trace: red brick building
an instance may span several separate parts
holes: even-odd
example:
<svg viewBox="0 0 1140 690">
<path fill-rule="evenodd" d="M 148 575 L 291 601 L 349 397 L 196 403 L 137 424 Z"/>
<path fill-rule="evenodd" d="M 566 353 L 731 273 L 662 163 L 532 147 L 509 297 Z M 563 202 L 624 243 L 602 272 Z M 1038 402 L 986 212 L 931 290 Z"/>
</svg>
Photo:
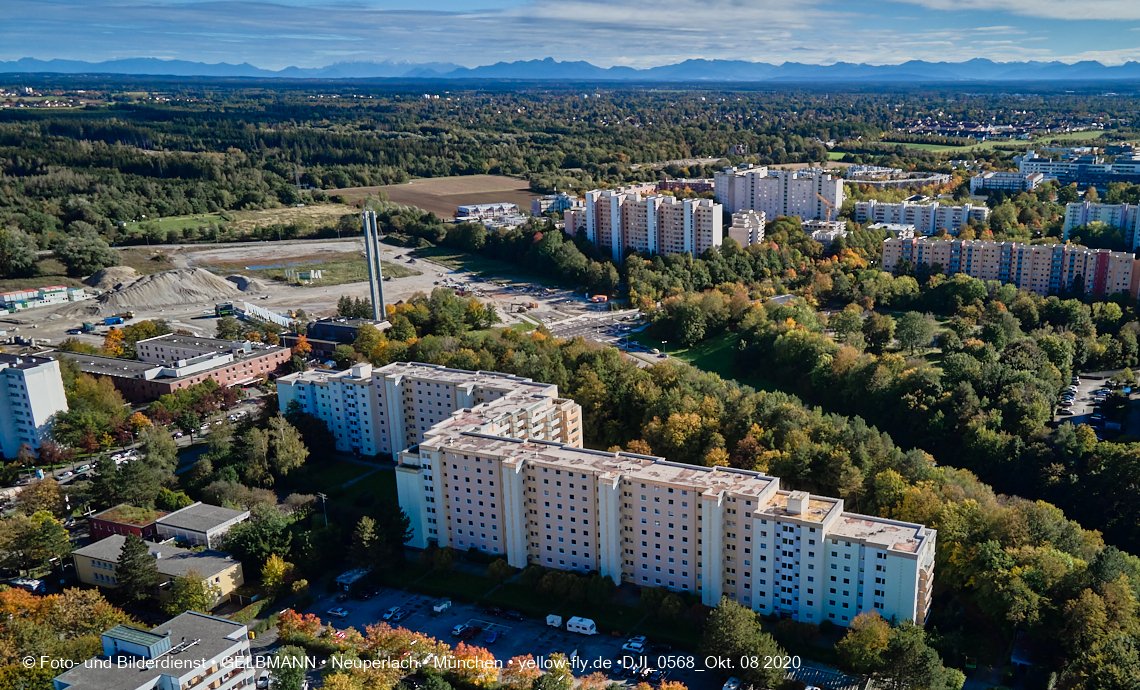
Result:
<svg viewBox="0 0 1140 690">
<path fill-rule="evenodd" d="M 168 512 L 135 507 L 123 504 L 93 515 L 89 520 L 89 530 L 92 544 L 113 535 L 124 535 L 133 534 L 145 540 L 150 540 L 156 538 L 158 534 L 156 522 L 159 518 L 166 516 Z"/>
</svg>

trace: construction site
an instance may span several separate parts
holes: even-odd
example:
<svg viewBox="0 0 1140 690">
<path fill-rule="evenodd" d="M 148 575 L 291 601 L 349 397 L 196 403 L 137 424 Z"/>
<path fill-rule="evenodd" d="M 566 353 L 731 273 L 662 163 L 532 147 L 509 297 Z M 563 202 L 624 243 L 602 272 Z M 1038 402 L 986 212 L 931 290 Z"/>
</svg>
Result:
<svg viewBox="0 0 1140 690">
<path fill-rule="evenodd" d="M 374 296 L 382 286 L 384 303 L 392 305 L 442 286 L 495 305 L 504 325 L 524 328 L 553 323 L 598 306 L 569 290 L 548 288 L 516 280 L 496 280 L 494 275 L 474 275 L 413 255 L 413 251 L 376 242 L 372 245 L 382 266 L 383 278 L 375 282 L 376 293 L 368 279 L 365 238 L 308 240 L 201 245 L 166 245 L 152 248 L 156 256 L 162 255 L 172 268 L 145 275 L 128 266 L 106 268 L 82 281 L 94 298 L 16 312 L 0 318 L 0 341 L 56 345 L 69 337 L 99 346 L 109 328 L 143 320 L 162 319 L 175 329 L 206 337 L 215 335 L 220 305 L 231 305 L 235 317 L 248 312 L 263 321 L 273 320 L 285 326 L 300 309 L 310 319 L 335 315 L 338 301 L 344 296 L 375 302 Z M 290 271 L 291 265 L 313 265 L 313 256 L 331 256 L 343 263 L 348 256 L 361 280 L 323 284 L 320 271 Z M 266 273 L 280 273 L 282 280 L 265 277 Z"/>
</svg>

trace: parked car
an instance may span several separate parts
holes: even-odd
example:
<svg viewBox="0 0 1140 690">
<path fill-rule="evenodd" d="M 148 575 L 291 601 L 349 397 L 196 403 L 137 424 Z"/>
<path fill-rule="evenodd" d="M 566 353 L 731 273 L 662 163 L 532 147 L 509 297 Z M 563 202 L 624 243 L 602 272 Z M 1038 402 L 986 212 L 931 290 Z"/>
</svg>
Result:
<svg viewBox="0 0 1140 690">
<path fill-rule="evenodd" d="M 459 624 L 452 629 L 451 634 L 458 636 L 462 635 L 469 627 L 465 624 Z"/>
<path fill-rule="evenodd" d="M 69 478 L 73 476 L 75 472 L 69 471 L 67 471 L 60 475 L 61 478 Z"/>
<path fill-rule="evenodd" d="M 338 607 L 330 609 L 326 612 L 329 616 L 337 618 L 343 619 L 348 617 L 349 613 L 347 610 L 342 607 Z"/>
<path fill-rule="evenodd" d="M 355 598 L 362 601 L 367 601 L 371 599 L 374 595 L 371 591 L 365 590 L 361 590 L 355 594 Z"/>
<path fill-rule="evenodd" d="M 1075 413 L 1069 408 L 1063 408 L 1058 411 L 1059 416 L 1060 415 L 1072 415 Z"/>
<path fill-rule="evenodd" d="M 474 638 L 482 632 L 483 630 L 481 626 L 468 626 L 465 630 L 460 633 L 460 638 L 466 640 L 470 640 Z"/>
<path fill-rule="evenodd" d="M 408 611 L 401 610 L 395 614 L 392 618 L 392 622 L 399 622 L 405 618 L 409 615 Z"/>
<path fill-rule="evenodd" d="M 496 606 L 492 606 L 485 609 L 484 611 L 487 615 L 498 616 L 502 615 L 502 609 Z"/>
<path fill-rule="evenodd" d="M 492 631 L 485 639 L 485 644 L 491 644 L 498 640 L 504 634 L 500 631 Z"/>
<path fill-rule="evenodd" d="M 621 648 L 625 651 L 629 651 L 637 653 L 643 653 L 646 649 L 646 638 L 643 636 L 637 636 L 629 639 Z"/>
<path fill-rule="evenodd" d="M 86 472 L 92 470 L 92 466 L 88 464 L 80 465 L 77 471 L 83 473 L 81 472 Z"/>
<path fill-rule="evenodd" d="M 521 621 L 525 620 L 525 616 L 519 612 L 514 610 L 507 610 L 503 615 L 503 617 L 510 620 Z"/>
<path fill-rule="evenodd" d="M 741 682 L 739 678 L 731 677 L 726 681 L 722 687 L 722 690 L 739 690 Z"/>
<path fill-rule="evenodd" d="M 382 616 L 383 620 L 391 620 L 400 609 L 398 606 L 393 606 L 386 611 Z"/>
</svg>

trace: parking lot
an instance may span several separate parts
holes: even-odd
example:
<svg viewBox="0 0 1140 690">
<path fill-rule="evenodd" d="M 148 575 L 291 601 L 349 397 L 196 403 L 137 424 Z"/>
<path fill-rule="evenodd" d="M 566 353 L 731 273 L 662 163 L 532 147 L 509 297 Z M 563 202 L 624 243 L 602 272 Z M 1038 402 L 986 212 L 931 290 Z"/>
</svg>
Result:
<svg viewBox="0 0 1140 690">
<path fill-rule="evenodd" d="M 1088 424 L 1096 429 L 1098 438 L 1104 439 L 1106 434 L 1111 435 L 1128 430 L 1112 429 L 1106 429 L 1100 406 L 1101 401 L 1106 399 L 1105 389 L 1110 388 L 1106 378 L 1086 376 L 1079 379 L 1074 392 L 1070 387 L 1067 392 L 1072 393 L 1071 405 L 1065 407 L 1066 398 L 1062 399 L 1062 407 L 1058 409 L 1054 418 L 1058 424 L 1069 422 L 1075 425 Z"/>
<path fill-rule="evenodd" d="M 367 626 L 381 622 L 384 612 L 395 605 L 409 614 L 393 625 L 419 631 L 453 646 L 463 641 L 451 632 L 459 623 L 482 628 L 481 632 L 466 642 L 489 650 L 503 663 L 515 656 L 532 654 L 538 659 L 558 651 L 572 659 L 575 675 L 582 676 L 601 671 L 608 674 L 614 682 L 623 682 L 631 686 L 637 682 L 622 678 L 616 670 L 623 656 L 630 656 L 632 663 L 657 667 L 697 666 L 701 668 L 673 668 L 666 679 L 680 681 L 692 690 L 717 690 L 725 680 L 718 672 L 704 670 L 699 660 L 692 653 L 654 650 L 652 644 L 641 654 L 621 651 L 626 639 L 600 635 L 585 636 L 546 626 L 545 621 L 528 618 L 521 621 L 510 620 L 500 615 L 489 615 L 483 608 L 453 600 L 451 608 L 436 616 L 431 607 L 436 598 L 383 587 L 376 596 L 367 601 L 353 599 L 338 603 L 333 596 L 326 596 L 306 612 L 318 614 L 324 622 L 338 628 L 352 627 L 363 632 Z M 329 616 L 325 611 L 340 606 L 348 611 L 348 616 L 342 619 Z M 493 643 L 486 643 L 489 631 L 498 631 L 503 634 Z"/>
</svg>

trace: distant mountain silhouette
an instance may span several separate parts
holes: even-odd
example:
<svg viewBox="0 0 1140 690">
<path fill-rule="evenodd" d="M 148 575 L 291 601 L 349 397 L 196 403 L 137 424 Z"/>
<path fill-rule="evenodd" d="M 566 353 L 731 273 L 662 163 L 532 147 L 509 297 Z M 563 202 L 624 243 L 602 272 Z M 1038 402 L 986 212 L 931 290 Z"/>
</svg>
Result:
<svg viewBox="0 0 1140 690">
<path fill-rule="evenodd" d="M 815 65 L 789 62 L 778 65 L 760 62 L 694 59 L 675 64 L 642 69 L 620 66 L 601 68 L 584 61 L 561 62 L 551 59 L 503 62 L 468 69 L 449 63 L 367 62 L 342 62 L 319 68 L 290 67 L 276 71 L 262 69 L 249 64 L 206 63 L 150 58 L 133 58 L 94 63 L 81 61 L 24 59 L 0 63 L 0 73 L 108 74 L 311 79 L 481 79 L 539 81 L 650 81 L 673 82 L 713 81 L 720 82 L 799 81 L 875 82 L 894 81 L 953 82 L 988 81 L 1099 81 L 1140 79 L 1140 61 L 1109 67 L 1093 60 L 1071 64 L 1059 62 L 996 62 L 986 59 L 974 59 L 960 63 L 911 61 L 896 65 L 876 65 L 849 63 Z"/>
</svg>

